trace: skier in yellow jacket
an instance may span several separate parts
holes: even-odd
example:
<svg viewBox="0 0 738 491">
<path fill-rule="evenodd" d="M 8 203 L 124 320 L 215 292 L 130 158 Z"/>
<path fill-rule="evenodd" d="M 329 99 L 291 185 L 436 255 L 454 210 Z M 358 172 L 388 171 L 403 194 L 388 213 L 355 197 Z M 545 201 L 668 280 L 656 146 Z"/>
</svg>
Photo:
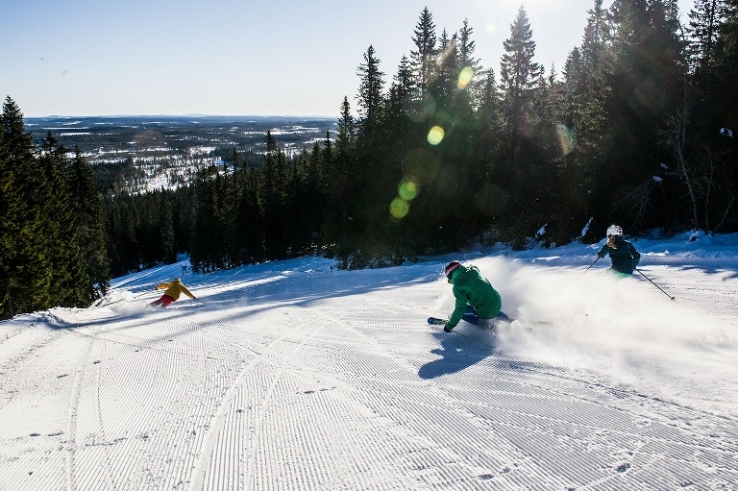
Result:
<svg viewBox="0 0 738 491">
<path fill-rule="evenodd" d="M 157 286 L 156 289 L 166 289 L 166 290 L 162 297 L 149 305 L 153 306 L 158 306 L 167 307 L 172 303 L 178 300 L 181 294 L 183 293 L 193 299 L 197 298 L 183 285 L 183 284 L 179 278 L 175 278 L 171 283 L 163 283 Z"/>
</svg>

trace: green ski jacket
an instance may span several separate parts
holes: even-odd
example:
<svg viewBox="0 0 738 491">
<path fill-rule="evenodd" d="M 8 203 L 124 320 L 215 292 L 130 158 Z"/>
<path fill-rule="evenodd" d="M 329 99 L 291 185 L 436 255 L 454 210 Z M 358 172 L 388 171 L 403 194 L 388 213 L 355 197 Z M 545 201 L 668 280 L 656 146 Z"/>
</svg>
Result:
<svg viewBox="0 0 738 491">
<path fill-rule="evenodd" d="M 455 297 L 455 308 L 446 325 L 450 328 L 454 328 L 460 321 L 469 304 L 477 315 L 483 318 L 494 318 L 501 310 L 502 303 L 500 295 L 480 272 L 476 266 L 466 267 L 462 265 L 452 272 L 451 282 L 453 286 L 453 293 Z"/>
</svg>

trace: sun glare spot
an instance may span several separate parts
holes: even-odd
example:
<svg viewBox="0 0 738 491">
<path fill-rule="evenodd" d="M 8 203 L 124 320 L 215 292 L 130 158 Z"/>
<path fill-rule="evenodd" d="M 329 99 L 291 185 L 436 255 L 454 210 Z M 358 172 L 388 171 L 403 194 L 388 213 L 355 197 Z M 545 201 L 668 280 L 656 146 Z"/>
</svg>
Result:
<svg viewBox="0 0 738 491">
<path fill-rule="evenodd" d="M 465 89 L 473 79 L 474 73 L 472 68 L 466 65 L 461 71 L 459 75 L 457 84 L 460 89 Z"/>
<path fill-rule="evenodd" d="M 398 188 L 398 193 L 401 198 L 406 201 L 410 201 L 414 199 L 419 193 L 419 187 L 417 183 L 414 179 L 410 179 L 406 178 L 400 184 Z"/>
<path fill-rule="evenodd" d="M 576 145 L 576 141 L 573 131 L 566 126 L 562 124 L 558 124 L 556 128 L 556 132 L 559 140 L 559 142 L 563 155 L 567 155 L 573 151 Z"/>
<path fill-rule="evenodd" d="M 391 215 L 395 218 L 400 219 L 404 218 L 409 212 L 409 203 L 401 198 L 395 198 L 390 205 L 390 211 Z"/>
<path fill-rule="evenodd" d="M 432 145 L 436 145 L 440 144 L 444 137 L 445 133 L 442 127 L 438 126 L 433 126 L 430 130 L 427 137 L 428 142 Z"/>
</svg>

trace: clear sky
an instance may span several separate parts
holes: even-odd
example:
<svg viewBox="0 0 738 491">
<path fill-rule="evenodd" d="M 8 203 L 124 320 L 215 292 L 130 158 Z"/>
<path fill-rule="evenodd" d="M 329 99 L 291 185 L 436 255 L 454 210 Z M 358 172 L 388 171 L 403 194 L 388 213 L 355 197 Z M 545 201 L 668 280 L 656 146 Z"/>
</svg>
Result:
<svg viewBox="0 0 738 491">
<path fill-rule="evenodd" d="M 493 68 L 498 75 L 504 42 L 521 3 L 526 8 L 537 47 L 535 59 L 549 70 L 553 62 L 559 72 L 570 50 L 580 43 L 588 12 L 595 0 L 169 0 L 0 0 L 0 97 L 12 96 L 26 117 L 57 115 L 146 115 L 169 114 L 338 116 L 344 95 L 354 107 L 359 80 L 355 72 L 369 46 L 373 46 L 389 83 L 403 55 L 411 54 L 413 31 L 425 6 L 432 13 L 439 35 L 444 27 L 451 35 L 468 19 L 477 48 L 475 54 L 485 68 Z M 680 0 L 681 18 L 685 20 L 694 0 Z"/>
</svg>

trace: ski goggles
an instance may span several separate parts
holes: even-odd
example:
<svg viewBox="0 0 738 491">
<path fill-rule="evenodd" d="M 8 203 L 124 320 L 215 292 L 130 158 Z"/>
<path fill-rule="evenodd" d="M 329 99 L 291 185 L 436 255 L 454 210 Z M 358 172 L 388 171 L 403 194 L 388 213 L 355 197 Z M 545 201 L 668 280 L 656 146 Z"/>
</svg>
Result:
<svg viewBox="0 0 738 491">
<path fill-rule="evenodd" d="M 452 273 L 461 265 L 458 263 L 451 265 L 446 271 L 445 274 L 449 283 L 451 283 Z"/>
</svg>

